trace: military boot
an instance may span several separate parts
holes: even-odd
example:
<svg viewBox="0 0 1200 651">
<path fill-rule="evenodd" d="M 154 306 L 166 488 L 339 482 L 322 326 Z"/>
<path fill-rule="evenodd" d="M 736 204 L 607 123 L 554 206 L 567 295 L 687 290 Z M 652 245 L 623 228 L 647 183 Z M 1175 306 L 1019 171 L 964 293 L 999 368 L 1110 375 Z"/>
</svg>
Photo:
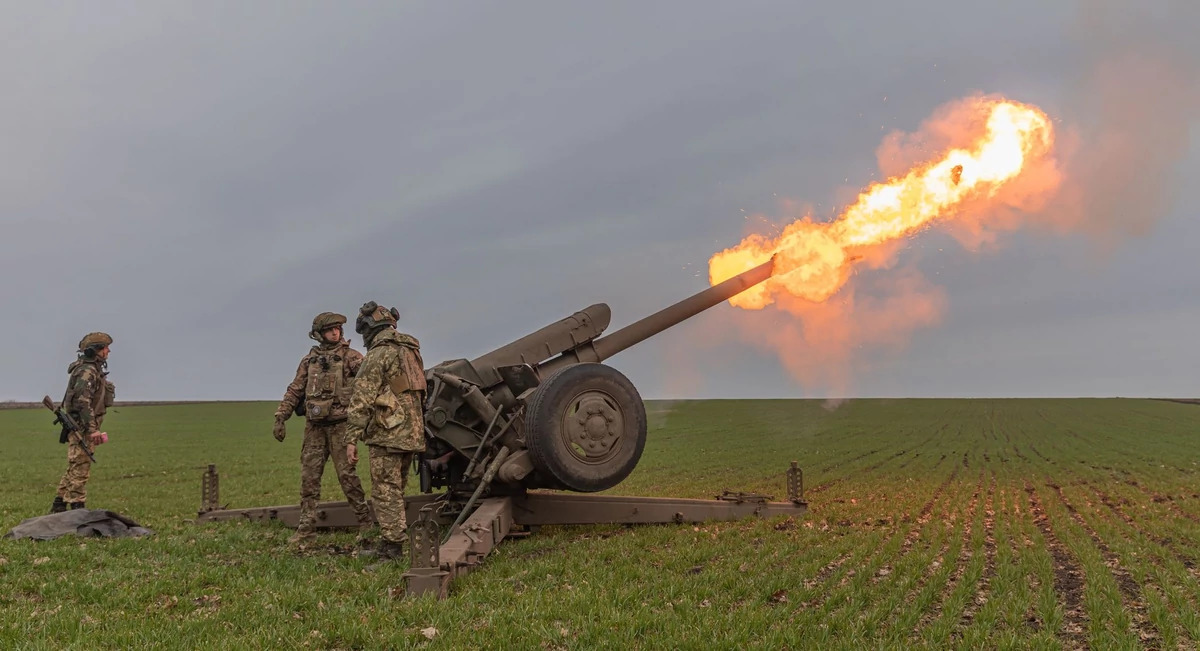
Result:
<svg viewBox="0 0 1200 651">
<path fill-rule="evenodd" d="M 304 546 L 313 542 L 316 537 L 312 529 L 305 528 L 301 527 L 289 538 L 288 543 L 292 545 Z"/>
<path fill-rule="evenodd" d="M 71 502 L 69 505 L 72 510 L 77 509 L 85 509 L 85 502 Z"/>
<path fill-rule="evenodd" d="M 50 511 L 51 514 L 64 512 L 67 510 L 67 506 L 65 502 L 61 496 L 56 496 L 52 504 Z"/>
</svg>

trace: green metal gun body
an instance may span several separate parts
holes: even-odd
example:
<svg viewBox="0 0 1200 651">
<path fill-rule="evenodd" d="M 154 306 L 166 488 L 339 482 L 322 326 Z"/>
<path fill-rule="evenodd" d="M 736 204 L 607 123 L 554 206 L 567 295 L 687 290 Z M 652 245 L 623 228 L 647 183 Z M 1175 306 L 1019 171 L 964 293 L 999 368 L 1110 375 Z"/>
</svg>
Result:
<svg viewBox="0 0 1200 651">
<path fill-rule="evenodd" d="M 91 450 L 84 440 L 84 434 L 75 420 L 60 407 L 55 407 L 54 403 L 48 395 L 43 398 L 42 404 L 56 415 L 56 419 L 53 424 L 61 424 L 64 432 L 69 436 L 74 435 L 76 441 L 93 463 L 97 462 Z"/>
</svg>

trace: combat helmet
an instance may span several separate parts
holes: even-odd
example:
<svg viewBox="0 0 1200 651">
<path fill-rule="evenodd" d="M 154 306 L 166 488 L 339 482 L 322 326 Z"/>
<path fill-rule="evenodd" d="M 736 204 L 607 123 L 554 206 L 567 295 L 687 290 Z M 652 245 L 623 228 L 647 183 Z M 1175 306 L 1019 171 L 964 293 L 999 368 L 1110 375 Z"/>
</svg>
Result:
<svg viewBox="0 0 1200 651">
<path fill-rule="evenodd" d="M 104 348 L 111 345 L 114 342 L 111 336 L 102 332 L 93 332 L 84 336 L 80 341 L 78 347 L 79 352 L 91 357 Z"/>
<path fill-rule="evenodd" d="M 365 335 L 369 332 L 384 326 L 393 326 L 397 324 L 400 313 L 394 308 L 386 308 L 379 305 L 374 301 L 369 301 L 362 306 L 356 320 L 355 331 L 361 335 Z"/>
<path fill-rule="evenodd" d="M 314 318 L 309 335 L 314 340 L 321 341 L 321 333 L 328 329 L 339 327 L 347 322 L 347 318 L 343 315 L 332 312 L 323 312 Z"/>
</svg>

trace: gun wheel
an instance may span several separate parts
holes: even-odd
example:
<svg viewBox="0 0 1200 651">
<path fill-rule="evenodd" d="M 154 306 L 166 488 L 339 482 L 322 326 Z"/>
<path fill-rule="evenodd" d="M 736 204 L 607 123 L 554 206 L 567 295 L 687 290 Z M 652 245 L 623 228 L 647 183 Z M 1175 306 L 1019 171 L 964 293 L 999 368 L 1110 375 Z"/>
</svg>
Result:
<svg viewBox="0 0 1200 651">
<path fill-rule="evenodd" d="M 526 442 L 535 467 L 554 478 L 568 489 L 583 492 L 601 491 L 616 485 L 630 474 L 639 460 L 644 448 L 647 429 L 644 403 L 633 384 L 616 369 L 602 364 L 587 363 L 569 366 L 555 373 L 542 383 L 530 404 Z"/>
</svg>

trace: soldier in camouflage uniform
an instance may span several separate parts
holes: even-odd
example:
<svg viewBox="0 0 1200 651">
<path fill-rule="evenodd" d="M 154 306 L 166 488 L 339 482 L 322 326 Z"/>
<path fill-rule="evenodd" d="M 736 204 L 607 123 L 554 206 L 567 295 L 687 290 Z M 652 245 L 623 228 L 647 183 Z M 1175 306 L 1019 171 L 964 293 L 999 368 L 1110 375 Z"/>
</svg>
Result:
<svg viewBox="0 0 1200 651">
<path fill-rule="evenodd" d="M 408 470 L 416 453 L 425 450 L 423 407 L 426 384 L 418 340 L 395 330 L 399 315 L 395 308 L 389 310 L 372 301 L 363 306 L 356 321 L 356 331 L 363 336 L 368 351 L 357 376 L 350 404 L 345 442 L 347 457 L 357 460 L 357 441 L 367 444 L 372 484 L 372 499 L 381 534 L 380 546 L 368 554 L 387 559 L 399 558 L 407 538 L 404 495 L 407 485 Z"/>
<path fill-rule="evenodd" d="M 73 509 L 85 508 L 87 482 L 89 478 L 91 462 L 88 453 L 101 443 L 100 429 L 107 408 L 113 404 L 116 388 L 107 379 L 107 360 L 113 339 L 103 332 L 93 332 L 85 336 L 78 344 L 78 358 L 68 366 L 69 380 L 61 407 L 81 428 L 82 440 L 74 435 L 59 440 L 68 444 L 68 467 L 61 479 L 50 513 L 66 512 L 68 505 Z"/>
<path fill-rule="evenodd" d="M 307 417 L 301 454 L 301 498 L 299 527 L 289 543 L 306 543 L 314 538 L 315 508 L 320 498 L 322 475 L 327 461 L 331 456 L 340 486 L 357 517 L 361 535 L 374 526 L 361 482 L 356 472 L 356 460 L 347 459 L 344 441 L 350 388 L 364 356 L 350 347 L 343 334 L 342 326 L 347 320 L 345 316 L 325 311 L 314 319 L 309 337 L 318 342 L 301 360 L 293 380 L 287 388 L 275 414 L 274 437 L 282 442 L 286 435 L 286 422 L 293 412 Z"/>
</svg>

